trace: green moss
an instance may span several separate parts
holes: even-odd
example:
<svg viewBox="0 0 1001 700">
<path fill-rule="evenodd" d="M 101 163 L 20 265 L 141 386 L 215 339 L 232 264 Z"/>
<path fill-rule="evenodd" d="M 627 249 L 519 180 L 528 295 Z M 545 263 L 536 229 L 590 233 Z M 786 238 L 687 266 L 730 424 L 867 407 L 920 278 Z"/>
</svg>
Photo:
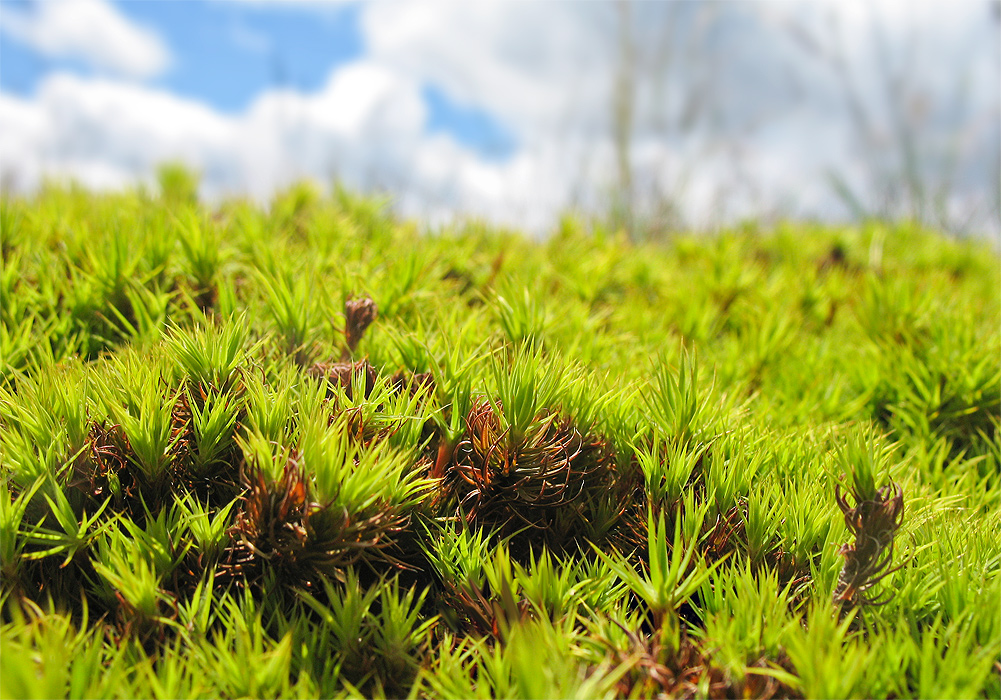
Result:
<svg viewBox="0 0 1001 700">
<path fill-rule="evenodd" d="M 768 233 L 743 230 L 639 244 L 569 220 L 546 242 L 472 223 L 430 232 L 394 218 L 381 201 L 299 185 L 281 193 L 266 211 L 240 201 L 209 209 L 193 197 L 195 179 L 168 168 L 161 173 L 161 197 L 49 188 L 33 198 L 0 202 L 0 566 L 0 697 L 330 697 L 341 696 L 516 697 L 702 695 L 842 697 L 992 697 L 999 691 L 1001 563 L 997 541 L 1001 496 L 1001 266 L 993 249 L 902 224 L 828 228 L 787 223 Z M 870 521 L 899 491 L 904 495 L 880 531 L 878 551 L 860 565 Z"/>
</svg>

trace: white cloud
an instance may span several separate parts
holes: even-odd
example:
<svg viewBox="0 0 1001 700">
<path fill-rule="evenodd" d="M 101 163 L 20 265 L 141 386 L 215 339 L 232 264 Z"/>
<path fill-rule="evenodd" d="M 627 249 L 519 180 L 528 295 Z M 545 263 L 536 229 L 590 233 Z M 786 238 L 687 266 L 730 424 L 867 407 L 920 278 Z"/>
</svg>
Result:
<svg viewBox="0 0 1001 700">
<path fill-rule="evenodd" d="M 607 105 L 609 64 L 608 57 L 609 29 L 601 21 L 614 18 L 605 5 L 580 3 L 440 2 L 431 3 L 381 2 L 364 5 L 360 20 L 370 57 L 419 82 L 436 84 L 459 104 L 479 106 L 529 140 L 567 120 L 571 109 L 589 115 Z"/>
<path fill-rule="evenodd" d="M 149 178 L 158 162 L 182 158 L 204 172 L 208 195 L 248 191 L 262 197 L 297 177 L 311 176 L 326 179 L 337 174 L 358 187 L 370 186 L 411 170 L 408 161 L 422 146 L 425 109 L 418 87 L 378 66 L 360 60 L 333 73 L 327 85 L 314 95 L 285 90 L 263 93 L 242 115 L 225 116 L 197 102 L 144 86 L 105 79 L 89 79 L 62 73 L 45 77 L 32 98 L 0 96 L 0 155 L 4 172 L 14 174 L 22 187 L 36 186 L 45 173 L 71 175 L 87 182 L 99 163 L 109 164 L 97 185 L 119 184 L 107 172 L 123 173 L 123 178 Z M 454 157 L 465 155 L 461 148 Z"/>
<path fill-rule="evenodd" d="M 44 0 L 29 11 L 20 11 L 5 3 L 0 14 L 0 30 L 10 38 L 26 44 L 47 57 L 81 59 L 94 67 L 120 75 L 136 78 L 148 78 L 159 74 L 167 68 L 170 62 L 170 53 L 157 34 L 132 22 L 105 0 Z"/>
<path fill-rule="evenodd" d="M 449 136 L 425 132 L 426 111 L 419 84 L 380 65 L 362 60 L 334 70 L 326 86 L 312 95 L 285 90 L 265 92 L 241 115 L 226 116 L 193 101 L 140 85 L 57 74 L 44 79 L 33 98 L 0 96 L 0 171 L 20 189 L 33 190 L 46 175 L 70 176 L 97 188 L 118 188 L 138 180 L 150 183 L 156 164 L 181 158 L 203 173 L 204 193 L 211 198 L 244 192 L 266 201 L 276 189 L 304 176 L 328 182 L 334 177 L 361 189 L 382 188 L 399 194 L 395 202 L 402 214 L 441 220 L 463 211 L 502 224 L 544 229 L 567 200 L 566 174 L 556 146 L 541 153 L 520 152 L 504 163 L 487 162 Z"/>
<path fill-rule="evenodd" d="M 6 186 L 22 189 L 32 189 L 40 180 L 43 175 L 40 155 L 46 142 L 51 138 L 52 129 L 45 111 L 40 105 L 0 93 L 0 176 Z"/>
<path fill-rule="evenodd" d="M 998 212 L 990 213 L 999 119 L 997 28 L 985 3 L 884 2 L 768 3 L 629 3 L 635 88 L 630 155 L 636 187 L 679 205 L 688 219 L 701 222 L 780 210 L 826 217 L 848 213 L 827 182 L 829 172 L 844 173 L 875 210 L 887 194 L 883 178 L 896 178 L 895 211 L 909 212 L 899 137 L 899 109 L 912 119 L 927 186 L 965 188 L 991 227 L 998 228 Z M 621 58 L 619 3 L 444 2 L 426 3 L 379 2 L 363 5 L 361 21 L 371 58 L 416 81 L 437 85 L 454 101 L 486 110 L 517 137 L 520 159 L 534 162 L 541 171 L 524 175 L 536 183 L 557 175 L 563 190 L 595 206 L 618 178 L 612 136 L 615 81 Z M 790 27 L 775 18 L 804 25 L 826 52 L 841 52 L 850 83 L 869 114 L 872 132 L 881 139 L 878 149 L 860 138 L 836 67 L 827 59 L 817 62 L 792 39 Z M 961 173 L 951 183 L 945 161 L 957 154 Z M 888 57 L 893 77 L 882 76 L 879 63 Z M 907 94 L 893 95 L 888 85 L 896 79 Z"/>
<path fill-rule="evenodd" d="M 232 152 L 232 122 L 200 104 L 179 99 L 168 93 L 108 79 L 86 79 L 65 74 L 54 74 L 43 81 L 32 98 L 21 99 L 7 95 L 0 101 L 0 160 L 4 174 L 22 188 L 37 186 L 42 177 L 49 175 L 69 175 L 95 188 L 120 187 L 134 181 L 149 178 L 156 165 L 163 161 L 178 158 L 200 164 L 228 158 Z"/>
</svg>

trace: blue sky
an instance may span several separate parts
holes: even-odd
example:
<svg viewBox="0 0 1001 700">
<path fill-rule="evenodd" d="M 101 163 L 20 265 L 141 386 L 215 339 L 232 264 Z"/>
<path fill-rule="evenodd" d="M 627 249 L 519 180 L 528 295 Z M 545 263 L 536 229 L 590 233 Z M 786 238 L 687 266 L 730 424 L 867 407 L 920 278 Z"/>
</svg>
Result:
<svg viewBox="0 0 1001 700">
<path fill-rule="evenodd" d="M 166 72 L 150 82 L 178 94 L 203 101 L 223 111 L 233 112 L 243 108 L 264 88 L 281 84 L 308 90 L 319 88 L 333 66 L 361 56 L 364 47 L 357 23 L 357 6 L 339 6 L 320 12 L 289 11 L 271 6 L 195 0 L 180 0 L 172 2 L 113 2 L 114 7 L 124 18 L 153 29 L 169 47 L 174 58 Z M 2 88 L 18 94 L 30 94 L 40 79 L 52 70 L 67 69 L 87 76 L 98 71 L 81 58 L 44 56 L 30 45 L 6 38 L 3 45 Z M 3 6 L 28 13 L 34 9 L 36 2 L 3 0 Z"/>
<path fill-rule="evenodd" d="M 984 0 L 952 4 L 881 0 L 877 2 L 545 2 L 308 2 L 304 0 L 0 0 L 0 174 L 5 186 L 28 191 L 47 177 L 71 177 L 97 189 L 151 181 L 159 161 L 182 160 L 201 173 L 204 197 L 249 196 L 264 200 L 293 180 L 304 178 L 390 192 L 402 214 L 440 219 L 466 214 L 544 231 L 569 207 L 599 213 L 623 194 L 622 162 L 629 163 L 630 199 L 639 213 L 671 209 L 689 225 L 711 225 L 742 218 L 850 218 L 853 209 L 830 183 L 838 179 L 869 212 L 908 215 L 918 211 L 903 170 L 902 147 L 893 132 L 903 120 L 914 135 L 924 190 L 938 192 L 940 222 L 998 230 L 997 176 L 1001 109 L 997 9 Z M 614 117 L 620 99 L 629 103 L 628 140 Z M 956 175 L 942 166 L 958 152 Z"/>
<path fill-rule="evenodd" d="M 157 81 L 177 94 L 203 101 L 225 112 L 234 112 L 244 109 L 259 92 L 270 87 L 288 87 L 313 92 L 324 83 L 331 69 L 363 55 L 364 47 L 357 20 L 358 6 L 337 6 L 321 11 L 284 10 L 273 6 L 192 0 L 180 0 L 173 2 L 116 2 L 117 9 L 132 20 L 156 28 L 176 57 L 170 69 Z"/>
</svg>

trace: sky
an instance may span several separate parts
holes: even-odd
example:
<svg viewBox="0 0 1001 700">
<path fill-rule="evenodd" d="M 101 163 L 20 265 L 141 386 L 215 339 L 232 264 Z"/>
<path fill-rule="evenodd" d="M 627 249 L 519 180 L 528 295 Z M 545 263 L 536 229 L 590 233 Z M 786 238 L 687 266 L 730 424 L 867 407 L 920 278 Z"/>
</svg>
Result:
<svg viewBox="0 0 1001 700">
<path fill-rule="evenodd" d="M 839 221 L 867 216 L 912 217 L 961 233 L 1000 233 L 1001 93 L 1001 11 L 996 1 L 758 2 L 567 2 L 307 2 L 300 0 L 0 0 L 0 178 L 5 188 L 29 193 L 48 178 L 73 179 L 95 190 L 154 184 L 157 165 L 180 160 L 201 174 L 201 195 L 209 200 L 247 196 L 264 201 L 302 177 L 388 195 L 398 212 L 433 223 L 468 217 L 545 233 L 567 212 L 619 215 L 624 225 L 709 228 L 745 220 L 812 219 Z"/>
</svg>

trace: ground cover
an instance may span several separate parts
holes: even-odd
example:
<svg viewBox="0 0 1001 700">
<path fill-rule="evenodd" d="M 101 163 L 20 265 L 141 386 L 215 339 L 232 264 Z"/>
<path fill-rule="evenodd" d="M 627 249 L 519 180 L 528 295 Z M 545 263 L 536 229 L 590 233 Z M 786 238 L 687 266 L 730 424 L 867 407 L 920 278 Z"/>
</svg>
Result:
<svg viewBox="0 0 1001 700">
<path fill-rule="evenodd" d="M 802 224 L 637 242 L 569 218 L 545 242 L 475 224 L 428 232 L 390 217 L 378 201 L 296 185 L 262 209 L 239 201 L 208 209 L 194 200 L 181 177 L 156 198 L 142 192 L 107 196 L 60 188 L 0 203 L 0 567 L 0 694 L 4 697 L 769 697 L 997 697 L 1001 691 L 1001 448 L 998 433 L 1001 392 L 1001 276 L 995 251 L 902 224 L 830 228 Z"/>
</svg>

